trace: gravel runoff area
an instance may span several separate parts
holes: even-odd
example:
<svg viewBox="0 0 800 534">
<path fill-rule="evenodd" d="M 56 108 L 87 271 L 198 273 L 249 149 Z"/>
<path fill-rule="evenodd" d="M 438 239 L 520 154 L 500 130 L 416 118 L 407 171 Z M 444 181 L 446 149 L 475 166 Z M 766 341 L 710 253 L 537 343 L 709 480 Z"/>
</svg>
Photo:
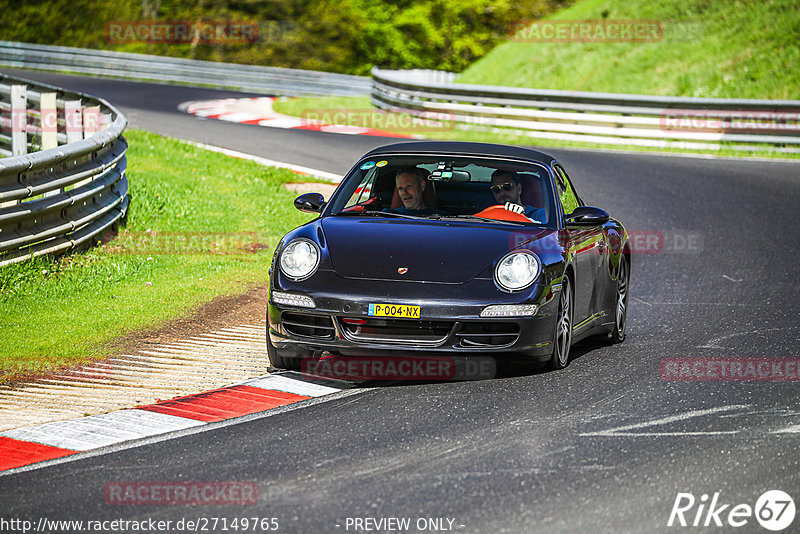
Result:
<svg viewBox="0 0 800 534">
<path fill-rule="evenodd" d="M 265 374 L 269 366 L 265 343 L 267 290 L 263 287 L 235 297 L 220 297 L 200 307 L 191 317 L 175 320 L 154 330 L 138 333 L 119 340 L 112 347 L 113 355 L 60 373 L 0 386 L 0 431 L 48 422 L 104 413 L 213 389 Z"/>
</svg>

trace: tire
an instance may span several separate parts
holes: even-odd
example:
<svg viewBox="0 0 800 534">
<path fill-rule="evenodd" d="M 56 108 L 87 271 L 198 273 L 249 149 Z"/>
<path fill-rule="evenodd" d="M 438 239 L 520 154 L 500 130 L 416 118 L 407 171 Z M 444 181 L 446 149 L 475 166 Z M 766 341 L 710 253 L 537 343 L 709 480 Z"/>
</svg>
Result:
<svg viewBox="0 0 800 534">
<path fill-rule="evenodd" d="M 267 351 L 270 364 L 272 367 L 287 370 L 300 370 L 302 361 L 304 355 L 301 354 L 291 353 L 284 349 L 277 349 L 272 343 L 268 332 L 267 334 Z"/>
<path fill-rule="evenodd" d="M 568 365 L 569 359 L 569 355 L 572 339 L 573 315 L 573 298 L 570 279 L 565 275 L 563 279 L 561 291 L 560 291 L 558 312 L 553 340 L 553 352 L 549 361 L 549 367 L 553 370 L 559 370 L 564 368 Z"/>
<path fill-rule="evenodd" d="M 617 286 L 615 298 L 615 322 L 613 330 L 608 336 L 608 341 L 611 345 L 623 342 L 626 336 L 628 300 L 629 290 L 629 266 L 627 261 L 623 255 L 620 261 L 620 269 L 617 278 Z"/>
</svg>

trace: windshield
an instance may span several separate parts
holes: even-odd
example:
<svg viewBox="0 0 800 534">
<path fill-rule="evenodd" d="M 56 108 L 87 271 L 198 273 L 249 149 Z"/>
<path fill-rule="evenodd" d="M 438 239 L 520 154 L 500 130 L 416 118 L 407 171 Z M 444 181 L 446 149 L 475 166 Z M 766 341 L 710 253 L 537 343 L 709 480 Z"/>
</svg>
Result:
<svg viewBox="0 0 800 534">
<path fill-rule="evenodd" d="M 335 215 L 400 216 L 438 219 L 472 219 L 508 223 L 555 227 L 555 213 L 548 169 L 542 164 L 516 162 L 506 160 L 457 156 L 382 156 L 363 160 L 341 185 L 329 212 Z"/>
</svg>

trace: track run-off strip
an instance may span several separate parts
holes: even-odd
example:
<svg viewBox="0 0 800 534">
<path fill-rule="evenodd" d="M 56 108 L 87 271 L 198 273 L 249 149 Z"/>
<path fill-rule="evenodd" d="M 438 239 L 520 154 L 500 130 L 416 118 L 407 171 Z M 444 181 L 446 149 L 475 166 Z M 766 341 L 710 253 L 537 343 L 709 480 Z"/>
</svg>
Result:
<svg viewBox="0 0 800 534">
<path fill-rule="evenodd" d="M 266 324 L 258 324 L 224 329 L 171 343 L 155 344 L 149 349 L 89 364 L 63 374 L 0 390 L 0 472 L 146 438 L 193 429 L 275 409 L 333 394 L 353 386 L 348 382 L 317 380 L 296 373 L 264 374 L 268 364 L 265 341 Z"/>
</svg>

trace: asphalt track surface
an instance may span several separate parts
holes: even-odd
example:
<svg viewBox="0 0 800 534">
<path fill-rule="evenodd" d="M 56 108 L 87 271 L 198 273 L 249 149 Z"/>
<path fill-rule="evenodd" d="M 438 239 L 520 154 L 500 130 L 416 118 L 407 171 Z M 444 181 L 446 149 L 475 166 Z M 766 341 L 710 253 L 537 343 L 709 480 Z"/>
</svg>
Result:
<svg viewBox="0 0 800 534">
<path fill-rule="evenodd" d="M 765 490 L 787 491 L 800 506 L 800 381 L 665 381 L 660 374 L 661 359 L 683 357 L 800 358 L 798 255 L 800 251 L 800 163 L 637 155 L 553 149 L 586 202 L 603 207 L 634 231 L 696 236 L 691 249 L 633 256 L 628 340 L 614 348 L 585 342 L 573 348 L 573 360 L 565 371 L 527 373 L 505 365 L 496 379 L 371 387 L 326 401 L 172 439 L 0 477 L 0 499 L 3 517 L 95 520 L 266 517 L 278 517 L 281 532 L 354 532 L 352 518 L 424 518 L 451 518 L 456 532 L 643 532 L 700 530 L 666 526 L 678 493 L 706 494 L 729 506 L 719 517 L 724 523 L 733 504 L 753 505 Z M 25 76 L 104 97 L 128 115 L 132 126 L 332 172 L 344 173 L 358 156 L 388 139 L 265 128 L 198 119 L 175 111 L 180 102 L 235 95 L 228 92 L 25 72 Z M 259 485 L 259 501 L 249 506 L 109 506 L 103 499 L 104 484 L 117 481 L 253 481 Z M 750 516 L 743 527 L 711 528 L 720 532 L 767 532 Z M 684 515 L 691 525 L 698 508 L 697 504 Z M 799 530 L 800 517 L 785 532 Z"/>
</svg>

